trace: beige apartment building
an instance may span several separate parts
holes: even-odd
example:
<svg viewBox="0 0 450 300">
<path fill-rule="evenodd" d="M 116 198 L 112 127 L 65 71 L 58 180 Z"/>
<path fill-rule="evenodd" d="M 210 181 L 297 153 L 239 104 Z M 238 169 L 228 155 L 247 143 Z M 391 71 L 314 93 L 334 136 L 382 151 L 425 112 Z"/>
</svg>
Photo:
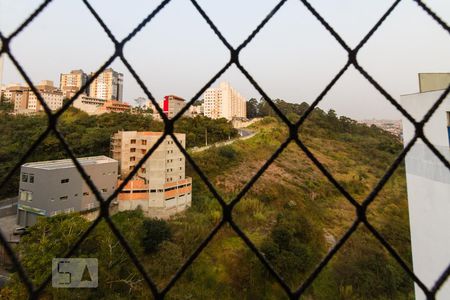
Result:
<svg viewBox="0 0 450 300">
<path fill-rule="evenodd" d="M 16 111 L 20 110 L 28 108 L 27 107 L 28 99 L 28 95 L 30 88 L 26 86 L 23 86 L 19 84 L 11 84 L 1 89 L 2 90 L 1 97 L 3 97 L 7 102 L 15 104 L 14 105 L 14 110 Z"/>
<path fill-rule="evenodd" d="M 129 104 L 121 102 L 114 100 L 107 100 L 96 98 L 91 97 L 86 95 L 81 95 L 77 97 L 73 103 L 73 107 L 74 107 L 91 115 L 98 115 L 106 113 L 115 112 L 119 113 L 131 111 L 131 107 Z"/>
<path fill-rule="evenodd" d="M 108 100 L 100 107 L 96 110 L 94 114 L 98 115 L 106 113 L 112 113 L 110 112 L 121 113 L 131 111 L 131 107 L 128 103 L 124 103 L 119 101 L 113 100 Z"/>
<path fill-rule="evenodd" d="M 93 115 L 96 114 L 97 110 L 101 107 L 106 103 L 106 100 L 92 97 L 85 95 L 82 94 L 76 98 L 72 104 L 73 106 L 74 107 L 89 114 L 89 115 Z"/>
<path fill-rule="evenodd" d="M 147 216 L 161 218 L 167 218 L 186 209 L 191 206 L 192 179 L 185 176 L 185 158 L 170 136 L 165 139 L 139 170 L 132 180 L 127 184 L 125 188 L 118 196 L 119 210 L 133 210 L 140 206 Z M 119 170 L 122 180 L 127 176 L 140 160 L 162 135 L 162 132 L 149 132 L 121 131 L 113 135 L 111 142 L 111 147 L 112 157 L 119 161 Z M 175 135 L 182 145 L 185 146 L 185 134 L 176 133 Z M 119 184 L 123 181 L 119 180 Z"/>
<path fill-rule="evenodd" d="M 246 118 L 246 99 L 238 92 L 227 82 L 220 83 L 218 88 L 210 88 L 205 91 L 204 96 L 204 115 L 211 118 L 215 119 L 220 118 L 225 118 L 229 120 L 236 118 Z"/>
<path fill-rule="evenodd" d="M 177 115 L 185 105 L 185 99 L 182 98 L 174 95 L 169 95 L 164 97 L 163 103 L 163 107 L 162 107 L 164 112 L 167 116 L 170 119 Z"/>
<path fill-rule="evenodd" d="M 58 110 L 62 107 L 63 103 L 63 93 L 59 89 L 54 86 L 52 81 L 48 80 L 44 80 L 39 83 L 36 87 L 40 93 L 45 102 L 52 111 Z M 44 111 L 44 109 L 39 101 L 37 97 L 34 93 L 30 91 L 28 97 L 27 111 L 32 112 L 37 112 Z"/>
<path fill-rule="evenodd" d="M 111 68 L 108 68 L 99 75 L 89 86 L 89 96 L 95 98 L 107 100 L 113 100 L 122 101 L 123 91 L 123 74 L 115 71 Z M 91 72 L 91 76 L 95 75 Z"/>
<path fill-rule="evenodd" d="M 36 95 L 31 90 L 28 86 L 17 84 L 6 86 L 2 94 L 5 99 L 14 104 L 14 109 L 15 113 L 22 114 L 39 112 L 44 110 Z M 42 97 L 51 110 L 55 111 L 61 108 L 63 104 L 63 93 L 59 89 L 54 86 L 52 81 L 48 80 L 43 80 L 36 87 Z"/>
<path fill-rule="evenodd" d="M 68 73 L 64 74 L 60 74 L 60 89 L 62 92 L 65 98 L 69 98 L 71 97 L 80 90 L 83 85 L 86 84 L 88 77 L 89 76 L 85 73 L 81 69 L 79 70 L 73 70 Z"/>
</svg>

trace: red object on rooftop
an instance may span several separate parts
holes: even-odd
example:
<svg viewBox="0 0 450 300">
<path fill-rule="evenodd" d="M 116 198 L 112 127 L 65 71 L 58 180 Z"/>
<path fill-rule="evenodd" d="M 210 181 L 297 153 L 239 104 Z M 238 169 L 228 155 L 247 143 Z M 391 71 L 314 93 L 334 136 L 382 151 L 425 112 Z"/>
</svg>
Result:
<svg viewBox="0 0 450 300">
<path fill-rule="evenodd" d="M 168 114 L 169 108 L 169 96 L 165 96 L 164 99 L 163 106 L 163 110 L 166 115 Z"/>
</svg>

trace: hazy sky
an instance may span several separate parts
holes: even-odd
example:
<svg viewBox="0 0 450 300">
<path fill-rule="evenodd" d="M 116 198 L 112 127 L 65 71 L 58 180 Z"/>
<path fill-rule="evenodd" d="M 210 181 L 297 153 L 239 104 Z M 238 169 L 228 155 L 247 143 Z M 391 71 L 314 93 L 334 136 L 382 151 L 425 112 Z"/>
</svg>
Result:
<svg viewBox="0 0 450 300">
<path fill-rule="evenodd" d="M 333 38 L 298 0 L 289 0 L 241 54 L 241 62 L 271 98 L 281 98 L 291 102 L 312 102 L 346 62 L 347 54 Z M 125 48 L 125 55 L 158 101 L 166 94 L 175 94 L 189 99 L 229 60 L 229 53 L 188 0 L 173 0 Z M 81 1 L 73 0 L 54 0 L 38 18 L 14 40 L 11 46 L 13 52 L 35 83 L 48 78 L 59 85 L 59 73 L 81 68 L 86 72 L 95 71 L 113 52 L 112 43 Z M 358 55 L 360 64 L 397 100 L 400 95 L 418 92 L 417 72 L 450 72 L 450 36 L 411 0 L 404 0 L 396 9 Z M 399 114 L 355 69 L 351 67 L 320 104 L 323 109 L 334 108 L 339 114 L 357 118 L 398 118 Z M 354 48 L 358 43 L 394 1 L 376 0 L 310 0 L 310 2 L 336 30 L 347 43 Z M 198 0 L 201 5 L 232 45 L 238 46 L 278 2 L 274 0 Z M 130 1 L 92 0 L 91 3 L 118 38 L 123 38 L 148 14 L 158 5 L 160 1 Z M 29 0 L 0 0 L 0 30 L 7 36 L 42 2 Z M 232 67 L 219 80 L 227 80 L 247 98 L 261 97 L 236 67 Z M 145 95 L 121 62 L 116 60 L 111 67 L 124 74 L 124 101 L 134 104 L 133 99 Z M 446 22 L 450 24 L 450 0 L 430 0 L 425 2 Z M 20 82 L 24 81 L 7 58 L 4 64 L 3 83 Z"/>
</svg>

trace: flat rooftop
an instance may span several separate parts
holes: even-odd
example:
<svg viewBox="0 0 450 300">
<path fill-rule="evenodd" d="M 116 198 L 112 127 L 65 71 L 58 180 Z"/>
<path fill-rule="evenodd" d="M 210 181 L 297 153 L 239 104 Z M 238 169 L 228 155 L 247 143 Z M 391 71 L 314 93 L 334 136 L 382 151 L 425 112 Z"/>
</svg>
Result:
<svg viewBox="0 0 450 300">
<path fill-rule="evenodd" d="M 436 90 L 428 91 L 420 92 L 420 91 L 418 92 L 405 94 L 399 95 L 402 96 L 419 95 L 419 94 L 436 93 L 440 92 L 441 94 L 445 92 L 445 89 L 439 89 L 441 90 Z"/>
<path fill-rule="evenodd" d="M 22 167 L 37 168 L 37 169 L 52 170 L 58 169 L 71 168 L 76 167 L 71 159 L 61 159 L 63 160 L 58 160 L 44 161 L 27 163 L 22 165 Z M 109 157 L 105 156 L 95 156 L 91 157 L 87 157 L 77 158 L 77 159 L 82 166 L 91 165 L 95 165 L 108 163 L 117 162 L 117 161 Z"/>
</svg>

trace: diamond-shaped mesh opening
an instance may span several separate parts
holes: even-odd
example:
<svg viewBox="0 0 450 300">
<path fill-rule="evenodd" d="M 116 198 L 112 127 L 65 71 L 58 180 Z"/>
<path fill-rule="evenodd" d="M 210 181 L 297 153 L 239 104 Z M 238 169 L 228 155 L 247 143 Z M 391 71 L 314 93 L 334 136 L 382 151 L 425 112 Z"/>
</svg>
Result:
<svg viewBox="0 0 450 300">
<path fill-rule="evenodd" d="M 348 111 L 350 115 L 355 115 L 359 110 L 369 114 L 374 111 L 374 107 L 383 108 L 383 113 L 388 114 L 389 110 L 396 112 L 392 105 L 356 70 L 351 65 L 340 79 L 320 102 L 320 106 L 314 109 L 308 116 L 300 128 L 299 133 L 300 138 L 308 149 L 337 181 L 341 185 L 360 203 L 365 199 L 372 189 L 403 150 L 400 121 L 392 121 L 392 133 L 364 124 L 359 124 L 354 120 L 346 116 L 340 116 L 338 112 L 344 110 Z M 406 143 L 410 138 L 403 137 Z"/>
<path fill-rule="evenodd" d="M 143 158 L 114 194 L 106 200 L 82 167 L 57 127 L 58 119 L 80 93 L 73 96 L 65 105 L 61 111 L 53 114 L 33 84 L 30 78 L 10 47 L 13 40 L 43 12 L 52 1 L 46 0 L 11 34 L 0 33 L 2 47 L 0 51 L 1 56 L 8 56 L 38 99 L 48 117 L 48 126 L 45 133 L 53 132 L 98 200 L 102 203 L 99 216 L 70 246 L 64 256 L 69 257 L 75 255 L 83 242 L 89 239 L 95 227 L 99 225 L 100 220 L 104 220 L 139 272 L 155 298 L 164 298 L 186 271 L 201 254 L 220 229 L 226 226 L 227 230 L 234 231 L 247 248 L 260 262 L 274 282 L 280 286 L 289 298 L 297 299 L 307 291 L 333 258 L 353 235 L 358 226 L 365 226 L 375 241 L 403 270 L 418 286 L 428 298 L 433 299 L 450 274 L 450 266 L 442 266 L 445 270 L 432 286 L 426 286 L 413 272 L 397 252 L 370 223 L 366 217 L 366 207 L 377 200 L 377 196 L 413 145 L 419 140 L 424 143 L 445 167 L 450 171 L 450 163 L 432 143 L 424 135 L 423 127 L 448 95 L 450 87 L 440 96 L 422 120 L 416 120 L 358 63 L 358 53 L 377 30 L 396 8 L 401 1 L 395 1 L 355 48 L 350 47 L 339 34 L 307 0 L 300 1 L 308 10 L 338 42 L 349 55 L 347 64 L 334 78 L 306 111 L 297 123 L 292 123 L 277 107 L 265 91 L 239 61 L 240 51 L 249 45 L 255 37 L 286 2 L 285 0 L 280 1 L 261 22 L 241 45 L 235 48 L 227 41 L 202 8 L 195 0 L 191 0 L 192 4 L 230 53 L 230 61 L 221 69 L 192 97 L 192 101 L 183 109 L 180 115 L 168 120 L 158 106 L 157 109 L 165 123 L 164 134 Z M 355 207 L 357 214 L 355 222 L 345 234 L 341 237 L 298 289 L 293 290 L 274 268 L 267 258 L 258 249 L 252 241 L 232 219 L 232 211 L 270 164 L 282 151 L 287 144 L 282 144 L 269 160 L 256 174 L 229 205 L 225 202 L 196 163 L 177 141 L 177 145 L 221 206 L 222 212 L 222 219 L 187 259 L 165 288 L 158 289 L 143 267 L 141 263 L 117 226 L 112 222 L 108 208 L 114 198 L 153 152 L 166 135 L 173 135 L 174 124 L 193 102 L 199 98 L 207 88 L 225 72 L 233 63 L 238 68 L 275 112 L 278 118 L 290 128 L 288 142 L 294 142 L 348 201 Z M 361 205 L 336 180 L 305 145 L 297 135 L 298 130 L 324 96 L 345 71 L 352 64 L 388 101 L 415 126 L 415 135 L 400 154 Z M 123 39 L 117 39 L 94 8 L 85 0 L 83 2 L 115 46 L 114 54 L 103 64 L 85 86 L 93 80 L 117 58 L 122 61 L 144 91 L 147 97 L 156 105 L 155 99 L 137 73 L 122 54 L 123 47 L 162 10 L 171 0 L 164 0 Z M 44 278 L 42 284 L 36 283 L 25 271 L 4 235 L 0 233 L 0 243 L 18 271 L 17 275 L 25 285 L 29 296 L 34 299 L 43 294 L 52 277 Z M 45 138 L 44 134 L 28 150 L 9 172 L 0 182 L 0 189 L 4 188 L 7 182 Z M 423 9 L 441 28 L 450 34 L 450 28 L 436 13 L 420 0 L 415 0 L 419 9 Z"/>
</svg>

